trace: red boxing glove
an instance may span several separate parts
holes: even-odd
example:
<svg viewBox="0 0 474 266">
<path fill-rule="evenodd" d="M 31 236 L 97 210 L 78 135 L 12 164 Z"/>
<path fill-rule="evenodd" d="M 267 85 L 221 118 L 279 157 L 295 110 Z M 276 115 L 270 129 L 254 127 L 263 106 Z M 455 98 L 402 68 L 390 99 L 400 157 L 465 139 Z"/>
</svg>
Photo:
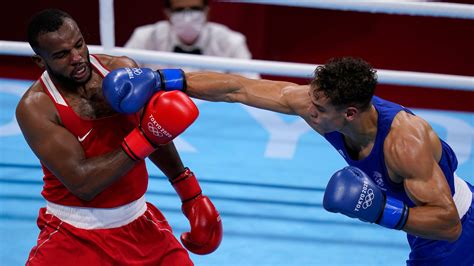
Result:
<svg viewBox="0 0 474 266">
<path fill-rule="evenodd" d="M 172 91 L 166 92 L 160 91 L 153 96 L 145 107 L 139 127 L 135 128 L 130 134 L 125 137 L 122 143 L 122 148 L 129 156 L 132 160 L 142 160 L 152 153 L 158 145 L 167 144 L 180 134 L 196 120 L 199 112 L 196 106 L 190 98 L 182 92 L 178 91 Z"/>
<path fill-rule="evenodd" d="M 172 185 L 182 200 L 182 210 L 183 212 L 190 222 L 191 230 L 192 231 L 183 233 L 180 238 L 184 246 L 190 251 L 196 254 L 203 255 L 211 253 L 217 249 L 221 242 L 223 234 L 222 222 L 219 214 L 210 200 L 207 196 L 203 196 L 198 182 L 194 174 L 187 168 L 180 175 L 171 181 Z"/>
</svg>

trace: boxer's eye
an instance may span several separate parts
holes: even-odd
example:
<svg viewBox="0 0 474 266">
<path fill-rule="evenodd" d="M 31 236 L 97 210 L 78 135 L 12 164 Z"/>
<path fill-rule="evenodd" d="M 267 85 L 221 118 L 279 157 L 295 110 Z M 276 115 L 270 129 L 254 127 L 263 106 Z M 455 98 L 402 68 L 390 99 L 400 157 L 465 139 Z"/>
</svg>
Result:
<svg viewBox="0 0 474 266">
<path fill-rule="evenodd" d="M 81 48 L 83 46 L 83 42 L 78 42 L 80 43 L 77 43 L 75 47 L 77 48 Z"/>
<path fill-rule="evenodd" d="M 53 58 L 58 59 L 64 58 L 66 55 L 66 53 L 65 52 L 61 52 L 61 53 L 54 54 L 53 57 Z"/>
</svg>

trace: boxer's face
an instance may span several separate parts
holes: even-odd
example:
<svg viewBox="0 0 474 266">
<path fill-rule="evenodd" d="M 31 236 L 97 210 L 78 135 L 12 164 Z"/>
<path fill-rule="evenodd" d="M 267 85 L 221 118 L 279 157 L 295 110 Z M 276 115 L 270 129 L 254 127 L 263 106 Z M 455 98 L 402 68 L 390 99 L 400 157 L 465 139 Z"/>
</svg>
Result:
<svg viewBox="0 0 474 266">
<path fill-rule="evenodd" d="M 89 53 L 81 32 L 80 31 L 77 25 L 73 20 L 66 18 L 63 23 L 63 24 L 57 31 L 45 33 L 38 36 L 39 52 L 39 56 L 41 57 L 43 66 L 47 69 L 48 73 L 59 81 L 65 83 L 73 85 L 80 85 L 86 83 L 91 77 L 91 72 L 92 72 L 89 60 Z"/>
<path fill-rule="evenodd" d="M 309 109 L 311 126 L 315 129 L 320 133 L 323 134 L 335 131 L 338 131 L 344 127 L 347 123 L 346 117 L 346 113 L 345 109 L 339 109 L 331 103 L 329 98 L 322 92 L 315 90 L 311 89 L 309 93 L 310 98 L 312 103 Z"/>
</svg>

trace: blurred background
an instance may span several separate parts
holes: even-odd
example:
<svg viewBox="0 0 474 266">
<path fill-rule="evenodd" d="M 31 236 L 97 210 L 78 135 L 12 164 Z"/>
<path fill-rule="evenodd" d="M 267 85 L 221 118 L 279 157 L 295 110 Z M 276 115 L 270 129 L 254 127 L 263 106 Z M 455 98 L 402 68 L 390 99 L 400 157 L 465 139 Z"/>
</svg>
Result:
<svg viewBox="0 0 474 266">
<path fill-rule="evenodd" d="M 346 165 L 337 152 L 322 138 L 311 130 L 300 118 L 273 113 L 237 104 L 197 102 L 200 112 L 200 118 L 175 142 L 185 163 L 195 172 L 205 193 L 211 198 L 222 216 L 225 233 L 221 247 L 212 255 L 191 257 L 197 265 L 404 265 L 409 251 L 405 234 L 325 211 L 321 206 L 324 189 L 331 174 Z M 378 69 L 474 76 L 474 20 L 342 11 L 256 4 L 210 1 L 210 21 L 221 23 L 245 35 L 253 59 L 316 64 L 322 64 L 332 57 L 347 56 L 362 57 Z M 0 265 L 23 265 L 31 248 L 35 245 L 38 232 L 35 222 L 38 210 L 45 203 L 40 194 L 42 187 L 42 173 L 37 159 L 24 140 L 14 118 L 15 107 L 23 93 L 41 73 L 28 57 L 0 55 Z M 437 133 L 451 145 L 457 154 L 459 162 L 457 174 L 474 184 L 474 91 L 379 85 L 376 94 L 409 107 L 431 124 Z M 80 26 L 88 44 L 100 45 L 99 0 L 69 1 L 49 0 L 45 1 L 12 1 L 2 4 L 0 40 L 26 41 L 26 26 L 31 16 L 44 8 L 58 8 L 70 13 Z M 163 1 L 142 0 L 138 1 L 115 1 L 115 41 L 117 46 L 123 46 L 136 27 L 165 19 Z M 161 209 L 169 221 L 177 237 L 189 227 L 181 212 L 179 199 L 161 172 L 149 163 L 150 181 L 146 198 Z M 309 80 L 265 75 L 262 77 L 288 80 L 303 84 Z M 474 1 L 455 1 L 473 5 Z"/>
<path fill-rule="evenodd" d="M 373 64 L 374 68 L 474 76 L 474 20 L 370 13 L 268 5 L 245 3 L 232 3 L 210 0 L 210 21 L 221 23 L 236 31 L 243 33 L 247 38 L 247 43 L 253 58 L 267 60 L 316 64 L 324 64 L 330 57 L 351 56 L 361 57 Z M 70 1 L 50 0 L 24 3 L 20 1 L 9 2 L 4 13 L 0 18 L 0 40 L 26 41 L 26 25 L 33 14 L 44 8 L 59 8 L 71 14 L 78 22 L 86 38 L 87 43 L 100 45 L 99 12 L 99 4 L 97 0 Z M 468 111 L 474 110 L 472 92 L 445 90 L 435 90 L 403 87 L 379 86 L 378 91 L 379 95 L 401 103 L 405 106 Z M 129 1 L 115 1 L 115 37 L 117 46 L 123 46 L 136 27 L 165 19 L 163 1 L 143 0 L 133 4 Z M 0 56 L 0 72 L 7 77 L 33 79 L 37 78 L 40 72 L 28 58 L 20 57 Z M 472 4 L 474 1 L 451 1 L 451 2 Z M 306 80 L 292 80 L 301 83 L 306 83 Z"/>
</svg>

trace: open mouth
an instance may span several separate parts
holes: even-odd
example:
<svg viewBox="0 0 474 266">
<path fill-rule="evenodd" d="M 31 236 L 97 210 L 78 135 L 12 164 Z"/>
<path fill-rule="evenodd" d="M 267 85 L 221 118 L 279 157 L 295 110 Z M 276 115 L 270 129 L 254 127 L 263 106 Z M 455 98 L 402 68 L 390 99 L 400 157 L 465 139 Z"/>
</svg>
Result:
<svg viewBox="0 0 474 266">
<path fill-rule="evenodd" d="M 73 70 L 73 75 L 72 75 L 74 79 L 78 80 L 82 80 L 83 79 L 87 76 L 88 72 L 88 68 L 87 64 L 83 64 L 77 67 Z"/>
</svg>

